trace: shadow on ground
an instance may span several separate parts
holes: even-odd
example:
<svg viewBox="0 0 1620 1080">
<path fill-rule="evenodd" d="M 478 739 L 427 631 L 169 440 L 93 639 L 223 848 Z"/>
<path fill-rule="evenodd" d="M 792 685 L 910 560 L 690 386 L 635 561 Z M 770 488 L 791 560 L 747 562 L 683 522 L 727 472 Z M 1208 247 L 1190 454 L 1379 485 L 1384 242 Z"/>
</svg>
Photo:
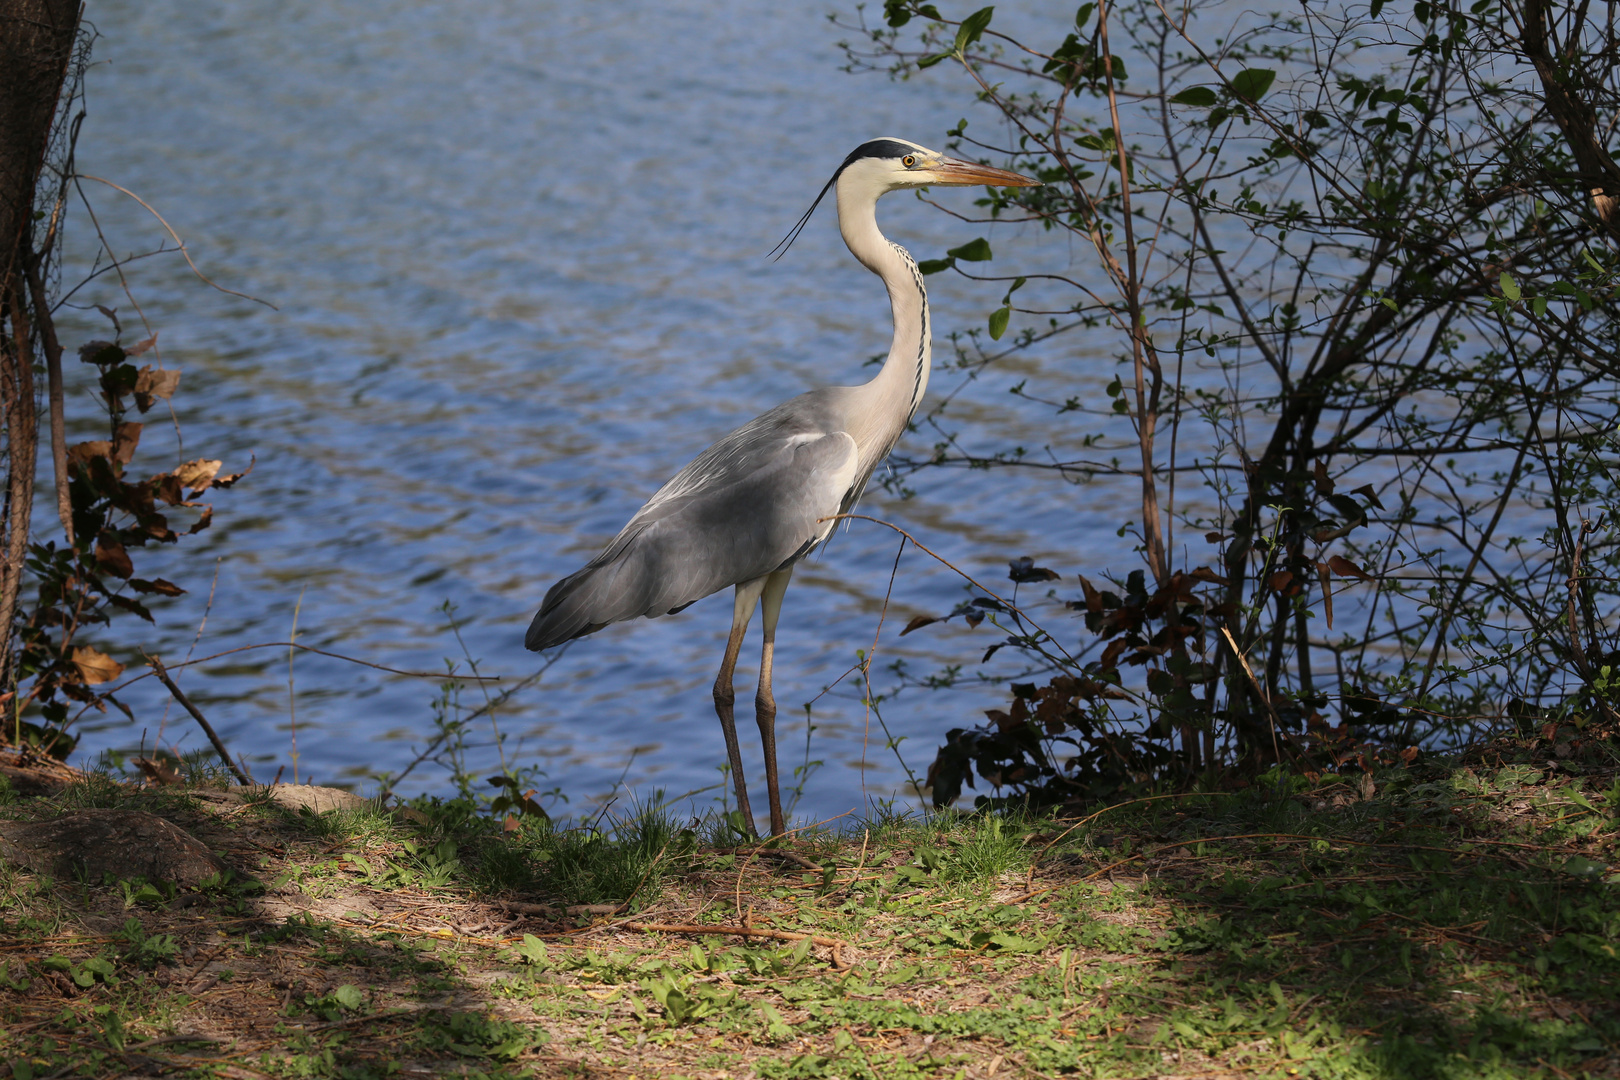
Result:
<svg viewBox="0 0 1620 1080">
<path fill-rule="evenodd" d="M 0 870 L 0 1055 L 15 1076 L 148 1074 L 355 1078 L 393 1075 L 759 1077 L 763 1078 L 961 1076 L 1504 1078 L 1620 1075 L 1620 896 L 1607 865 L 1620 815 L 1614 743 L 1503 742 L 1459 760 L 1354 779 L 1277 776 L 1233 794 L 1147 796 L 1070 819 L 979 816 L 870 821 L 840 833 L 804 833 L 776 847 L 728 846 L 723 822 L 678 823 L 650 811 L 603 830 L 563 830 L 531 818 L 505 828 L 458 802 L 316 812 L 202 787 L 137 789 L 94 776 L 49 798 L 6 796 L 0 818 L 39 821 L 79 807 L 151 812 L 199 839 L 230 871 L 183 888 L 105 873 L 96 883 L 9 867 Z"/>
</svg>

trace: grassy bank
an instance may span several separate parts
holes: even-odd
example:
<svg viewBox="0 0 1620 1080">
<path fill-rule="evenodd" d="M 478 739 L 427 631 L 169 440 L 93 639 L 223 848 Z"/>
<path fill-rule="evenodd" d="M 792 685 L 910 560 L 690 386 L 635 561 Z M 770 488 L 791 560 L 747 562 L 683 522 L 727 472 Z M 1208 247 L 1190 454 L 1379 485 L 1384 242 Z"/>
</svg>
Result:
<svg viewBox="0 0 1620 1080">
<path fill-rule="evenodd" d="M 1501 1077 L 1620 1074 L 1620 877 L 1607 871 L 1620 801 L 1608 743 L 1560 759 L 1541 741 L 1497 745 L 1460 763 L 1419 766 L 1361 781 L 1284 778 L 1231 794 L 1151 798 L 1068 819 L 964 818 L 870 822 L 802 833 L 779 848 L 725 846 L 717 822 L 691 829 L 656 813 L 619 821 L 609 834 L 528 822 L 510 832 L 455 805 L 297 813 L 262 797 L 231 802 L 210 787 L 138 789 L 94 777 L 49 799 L 6 796 L 0 816 L 39 820 L 79 806 L 143 809 L 178 824 L 226 859 L 233 873 L 189 892 L 154 882 L 54 880 L 9 866 L 0 872 L 0 1056 L 14 1075 L 757 1077 Z"/>
</svg>

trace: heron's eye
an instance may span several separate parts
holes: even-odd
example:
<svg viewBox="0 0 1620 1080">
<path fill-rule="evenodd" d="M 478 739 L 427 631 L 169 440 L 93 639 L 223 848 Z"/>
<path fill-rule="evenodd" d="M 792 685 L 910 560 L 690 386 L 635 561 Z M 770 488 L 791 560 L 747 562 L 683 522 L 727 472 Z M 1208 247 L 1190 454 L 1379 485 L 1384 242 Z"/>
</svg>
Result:
<svg viewBox="0 0 1620 1080">
<path fill-rule="evenodd" d="M 916 157 L 913 155 L 907 155 L 902 158 L 902 165 L 907 168 L 913 168 L 916 164 Z"/>
</svg>

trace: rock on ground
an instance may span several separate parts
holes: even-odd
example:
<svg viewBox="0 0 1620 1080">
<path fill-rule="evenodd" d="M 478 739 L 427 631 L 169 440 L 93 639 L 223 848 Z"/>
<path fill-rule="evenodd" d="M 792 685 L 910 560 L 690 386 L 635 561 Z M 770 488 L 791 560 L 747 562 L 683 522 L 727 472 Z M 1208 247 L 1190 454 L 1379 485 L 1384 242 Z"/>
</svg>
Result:
<svg viewBox="0 0 1620 1080">
<path fill-rule="evenodd" d="M 0 823 L 0 858 L 44 874 L 100 882 L 106 873 L 117 879 L 142 878 L 169 882 L 182 887 L 193 887 L 226 869 L 225 864 L 197 839 L 170 822 L 144 811 L 116 809 L 74 811 L 52 820 L 24 823 L 12 822 Z"/>
</svg>

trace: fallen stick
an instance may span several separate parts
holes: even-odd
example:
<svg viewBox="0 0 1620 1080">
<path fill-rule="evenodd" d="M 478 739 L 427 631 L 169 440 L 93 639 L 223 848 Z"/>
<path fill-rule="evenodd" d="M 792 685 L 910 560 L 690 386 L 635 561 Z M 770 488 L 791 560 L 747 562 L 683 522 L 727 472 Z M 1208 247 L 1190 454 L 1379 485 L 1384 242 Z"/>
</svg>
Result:
<svg viewBox="0 0 1620 1080">
<path fill-rule="evenodd" d="M 148 656 L 156 675 L 176 700 L 197 722 L 207 736 L 220 757 L 242 785 L 247 786 L 254 784 L 251 777 L 233 761 L 226 746 L 197 707 L 169 676 L 160 658 L 153 656 Z"/>
<path fill-rule="evenodd" d="M 816 873 L 822 873 L 824 870 L 823 866 L 793 852 L 780 849 L 760 849 L 757 854 L 764 857 L 778 859 Z"/>
<path fill-rule="evenodd" d="M 564 906 L 539 904 L 514 901 L 501 901 L 501 907 L 510 912 L 521 914 L 536 915 L 557 919 L 566 916 L 591 915 L 611 915 L 621 913 L 627 905 L 623 903 L 617 904 L 584 904 Z"/>
<path fill-rule="evenodd" d="M 642 932 L 752 937 L 786 941 L 808 940 L 815 944 L 830 947 L 833 965 L 840 970 L 847 970 L 849 966 L 842 959 L 840 949 L 845 943 L 839 939 L 801 933 L 735 925 L 711 925 L 640 923 L 633 922 L 621 924 L 626 929 Z"/>
</svg>

